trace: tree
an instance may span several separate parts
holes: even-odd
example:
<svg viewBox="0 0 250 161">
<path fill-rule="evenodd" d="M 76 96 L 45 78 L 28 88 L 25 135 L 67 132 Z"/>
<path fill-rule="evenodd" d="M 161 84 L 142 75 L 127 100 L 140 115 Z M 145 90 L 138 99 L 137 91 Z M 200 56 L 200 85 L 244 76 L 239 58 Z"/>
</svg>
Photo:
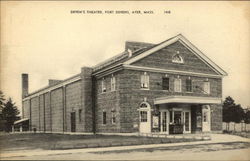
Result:
<svg viewBox="0 0 250 161">
<path fill-rule="evenodd" d="M 1 112 L 4 106 L 4 102 L 5 100 L 3 92 L 0 90 L 0 110 Z"/>
<path fill-rule="evenodd" d="M 248 108 L 245 110 L 244 121 L 245 123 L 249 124 L 250 122 L 250 108 Z"/>
<path fill-rule="evenodd" d="M 19 119 L 19 117 L 17 116 L 20 112 L 19 111 L 15 105 L 15 103 L 11 100 L 13 99 L 9 98 L 6 103 L 5 103 L 2 111 L 3 119 L 6 120 L 5 130 L 8 132 L 12 131 L 11 130 L 11 126 L 15 123 L 14 122 Z"/>
<path fill-rule="evenodd" d="M 228 132 L 229 130 L 229 122 L 231 122 L 233 117 L 234 112 L 233 114 L 232 110 L 235 105 L 233 98 L 232 98 L 229 96 L 228 96 L 223 103 L 223 122 L 226 122 L 227 123 L 227 127 L 226 128 Z"/>
<path fill-rule="evenodd" d="M 228 96 L 223 103 L 223 122 L 226 122 L 227 124 L 227 131 L 229 131 L 229 123 L 231 122 L 240 123 L 243 119 L 244 121 L 245 116 L 244 111 L 240 104 L 237 104 L 236 106 L 235 102 L 232 97 Z M 234 127 L 235 129 L 235 125 L 234 123 Z"/>
<path fill-rule="evenodd" d="M 223 122 L 226 122 L 227 124 L 227 129 L 229 132 L 229 123 L 231 122 L 240 123 L 243 119 L 244 121 L 244 111 L 240 104 L 236 105 L 234 99 L 232 97 L 228 96 L 223 103 Z"/>
<path fill-rule="evenodd" d="M 5 121 L 2 116 L 2 112 L 4 105 L 5 100 L 3 92 L 0 90 L 0 131 L 3 131 L 5 128 Z"/>
</svg>

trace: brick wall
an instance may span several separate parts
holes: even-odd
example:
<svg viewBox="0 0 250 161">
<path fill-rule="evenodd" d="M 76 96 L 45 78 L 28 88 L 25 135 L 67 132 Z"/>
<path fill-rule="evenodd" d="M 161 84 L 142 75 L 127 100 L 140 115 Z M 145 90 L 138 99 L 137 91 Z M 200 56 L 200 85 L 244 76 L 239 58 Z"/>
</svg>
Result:
<svg viewBox="0 0 250 161">
<path fill-rule="evenodd" d="M 188 49 L 183 45 L 179 42 L 176 42 L 172 44 L 138 61 L 134 63 L 133 64 L 133 65 L 149 67 L 165 69 L 171 70 L 175 70 L 186 71 L 203 73 L 212 74 L 216 74 L 215 72 L 204 63 Z M 184 61 L 184 64 L 172 63 L 172 58 L 177 52 L 179 50 L 179 54 L 183 57 Z"/>
<path fill-rule="evenodd" d="M 52 132 L 63 132 L 63 101 L 62 88 L 58 88 L 60 89 L 53 90 L 51 93 L 51 110 L 52 126 Z"/>
<path fill-rule="evenodd" d="M 29 100 L 25 100 L 24 102 L 23 100 L 23 118 L 30 118 L 30 101 Z"/>
<path fill-rule="evenodd" d="M 45 104 L 45 131 L 47 132 L 51 132 L 51 115 L 50 100 L 50 93 L 46 93 L 44 94 L 45 98 L 45 102 L 44 100 Z"/>
<path fill-rule="evenodd" d="M 81 90 L 80 81 L 79 81 L 72 83 L 66 86 L 66 120 L 66 126 L 65 128 L 67 132 L 71 132 L 71 112 L 76 112 L 76 131 L 79 132 L 83 132 L 84 128 L 82 124 L 83 124 L 83 122 L 79 123 L 79 109 L 81 109 Z M 82 114 L 82 118 L 84 117 Z"/>
<path fill-rule="evenodd" d="M 31 99 L 31 119 L 32 121 L 31 120 L 31 125 L 32 131 L 35 127 L 38 131 L 39 129 L 39 101 L 38 97 L 35 97 Z"/>
<path fill-rule="evenodd" d="M 81 123 L 84 127 L 83 130 L 86 132 L 92 132 L 93 130 L 93 99 L 92 101 L 93 94 L 92 89 L 93 91 L 92 84 L 92 73 L 93 69 L 88 67 L 82 67 L 81 70 L 81 88 L 80 86 L 81 91 L 81 95 L 82 115 L 83 115 Z"/>
<path fill-rule="evenodd" d="M 211 130 L 214 131 L 222 131 L 222 105 L 212 105 L 210 106 L 211 112 Z"/>
<path fill-rule="evenodd" d="M 40 126 L 39 131 L 44 131 L 44 117 L 45 119 L 44 114 L 44 108 L 45 110 L 44 105 L 44 95 L 40 95 L 42 96 L 39 96 L 39 118 L 40 120 L 39 121 L 40 125 L 39 128 Z"/>
<path fill-rule="evenodd" d="M 115 91 L 111 91 L 111 75 L 105 77 L 105 80 L 107 92 L 103 93 L 102 90 L 101 85 L 102 77 L 101 79 L 97 79 L 96 84 L 96 131 L 99 132 L 120 132 L 120 103 L 119 105 L 120 98 L 119 89 L 120 81 L 119 72 L 113 74 L 116 79 L 116 89 Z M 111 111 L 114 110 L 116 115 L 116 123 L 114 124 L 112 124 Z M 106 113 L 106 123 L 104 126 L 103 121 L 103 114 L 104 110 Z"/>
<path fill-rule="evenodd" d="M 153 109 L 153 100 L 158 97 L 162 97 L 170 95 L 196 96 L 213 97 L 221 97 L 221 79 L 209 78 L 211 86 L 211 94 L 209 95 L 203 93 L 202 91 L 194 89 L 192 93 L 186 92 L 185 80 L 189 76 L 179 75 L 182 80 L 182 92 L 174 92 L 174 78 L 178 76 L 173 74 L 167 74 L 170 79 L 170 91 L 166 91 L 162 90 L 162 77 L 166 74 L 158 73 L 148 72 L 150 84 L 149 86 L 150 90 L 142 90 L 140 86 L 140 75 L 143 74 L 143 71 L 124 70 L 119 74 L 120 83 L 119 81 L 120 105 L 120 120 L 121 132 L 138 132 L 139 114 L 137 110 L 139 107 L 139 105 L 143 100 L 145 96 Z M 191 80 L 206 80 L 202 77 L 197 77 L 191 76 Z"/>
</svg>

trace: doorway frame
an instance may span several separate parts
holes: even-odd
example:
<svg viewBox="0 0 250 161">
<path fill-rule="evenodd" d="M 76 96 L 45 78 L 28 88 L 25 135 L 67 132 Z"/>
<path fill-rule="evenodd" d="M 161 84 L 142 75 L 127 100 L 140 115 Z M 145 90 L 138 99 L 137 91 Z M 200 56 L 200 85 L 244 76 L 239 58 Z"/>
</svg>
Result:
<svg viewBox="0 0 250 161">
<path fill-rule="evenodd" d="M 139 132 L 142 133 L 151 133 L 152 129 L 151 116 L 152 118 L 151 113 L 151 107 L 149 103 L 144 101 L 144 102 L 141 103 L 138 110 L 139 114 Z M 141 119 L 141 112 L 147 112 L 147 120 L 146 122 L 142 122 Z M 146 129 L 148 130 L 143 131 L 142 128 L 142 126 L 146 126 Z"/>
</svg>

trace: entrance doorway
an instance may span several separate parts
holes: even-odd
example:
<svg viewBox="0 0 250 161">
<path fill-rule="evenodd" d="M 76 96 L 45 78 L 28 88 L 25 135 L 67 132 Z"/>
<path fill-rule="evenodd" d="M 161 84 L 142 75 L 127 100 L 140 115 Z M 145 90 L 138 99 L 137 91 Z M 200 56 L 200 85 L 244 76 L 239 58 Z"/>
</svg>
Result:
<svg viewBox="0 0 250 161">
<path fill-rule="evenodd" d="M 178 134 L 187 133 L 191 133 L 191 111 L 189 107 L 175 107 L 177 108 L 172 108 L 169 112 L 169 116 L 170 120 L 169 131 L 170 134 Z"/>
<path fill-rule="evenodd" d="M 140 124 L 139 125 L 139 129 L 140 133 L 150 133 L 151 131 L 151 116 L 150 105 L 146 102 L 144 102 L 140 104 L 140 107 L 138 111 L 139 111 L 139 120 Z"/>
<path fill-rule="evenodd" d="M 211 130 L 211 126 L 210 121 L 211 120 L 210 115 L 210 106 L 206 105 L 202 107 L 202 130 L 203 132 L 207 132 Z"/>
<path fill-rule="evenodd" d="M 71 132 L 76 132 L 76 123 L 75 112 L 71 112 Z"/>
<path fill-rule="evenodd" d="M 184 126 L 183 131 L 185 133 L 191 133 L 191 125 L 190 127 L 191 123 L 191 112 L 189 111 L 184 111 L 183 113 L 183 117 L 184 121 L 182 122 L 184 122 Z"/>
<path fill-rule="evenodd" d="M 161 124 L 159 125 L 161 125 L 160 130 L 161 133 L 167 133 L 168 135 L 169 131 L 168 133 L 169 129 L 169 126 L 168 121 L 169 123 L 168 118 L 168 111 L 160 111 L 160 115 L 161 121 L 160 119 Z"/>
</svg>

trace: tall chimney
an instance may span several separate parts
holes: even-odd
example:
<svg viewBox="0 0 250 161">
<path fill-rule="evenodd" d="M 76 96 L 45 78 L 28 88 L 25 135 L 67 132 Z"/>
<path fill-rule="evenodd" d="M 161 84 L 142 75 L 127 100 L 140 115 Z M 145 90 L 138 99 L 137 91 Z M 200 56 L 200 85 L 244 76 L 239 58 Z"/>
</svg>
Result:
<svg viewBox="0 0 250 161">
<path fill-rule="evenodd" d="M 28 94 L 28 74 L 22 74 L 22 98 L 25 98 Z"/>
</svg>

